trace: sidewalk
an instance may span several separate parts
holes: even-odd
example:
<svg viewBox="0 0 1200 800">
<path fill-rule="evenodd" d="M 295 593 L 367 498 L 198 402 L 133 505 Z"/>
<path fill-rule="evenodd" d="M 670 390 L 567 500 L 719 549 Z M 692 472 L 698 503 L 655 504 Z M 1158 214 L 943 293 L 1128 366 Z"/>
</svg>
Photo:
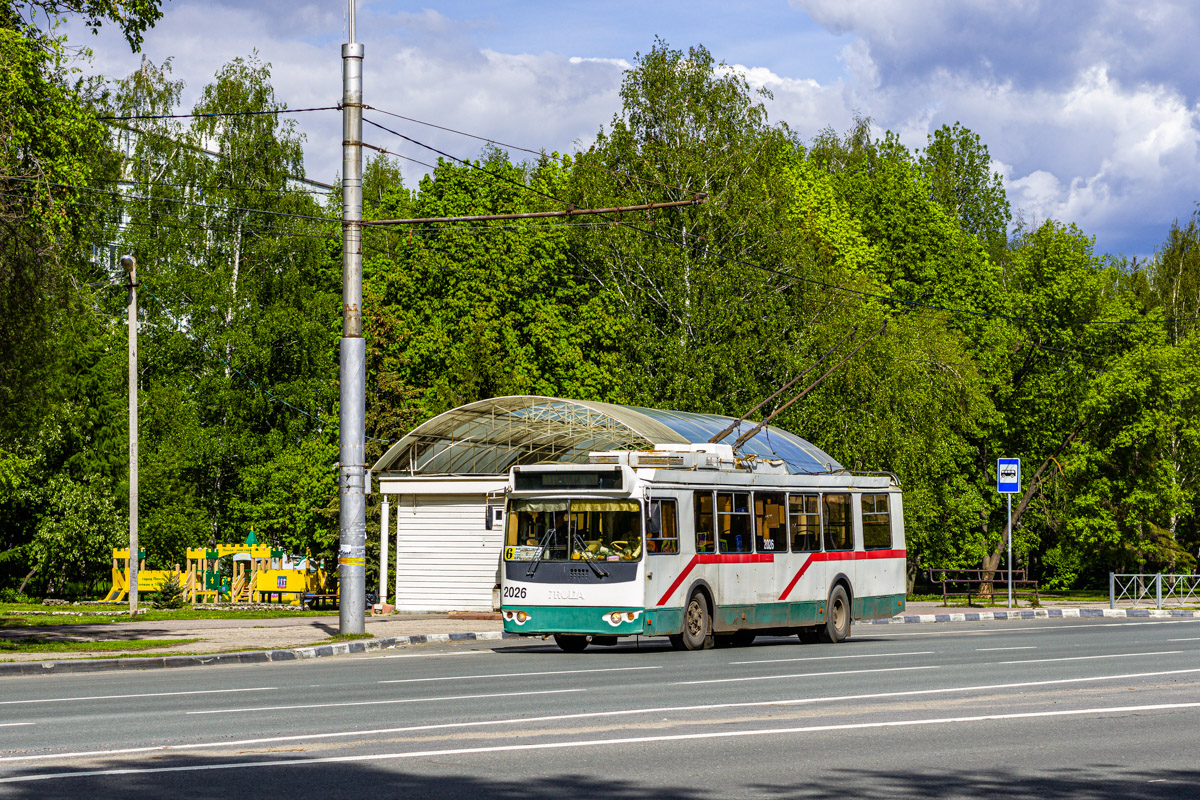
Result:
<svg viewBox="0 0 1200 800">
<path fill-rule="evenodd" d="M 0 638 L 16 642 L 27 640 L 84 642 L 182 639 L 200 639 L 189 643 L 129 651 L 128 655 L 207 654 L 247 650 L 277 650 L 308 647 L 324 643 L 339 631 L 339 618 L 335 616 L 232 620 L 180 620 L 145 622 L 136 621 L 80 625 L 60 624 L 37 627 L 11 628 L 0 630 Z M 441 613 L 396 615 L 373 617 L 367 613 L 365 629 L 375 639 L 384 639 L 445 634 L 501 632 L 502 624 L 499 618 L 482 620 Z M 0 653 L 1 661 L 50 661 L 101 658 L 111 659 L 117 652 L 96 650 L 61 653 Z"/>
<path fill-rule="evenodd" d="M 505 637 L 499 615 L 428 613 L 366 617 L 366 630 L 372 638 L 330 643 L 329 638 L 339 632 L 338 616 L 231 620 L 183 620 L 47 626 L 2 629 L 0 638 L 16 641 L 27 639 L 74 642 L 191 639 L 198 641 L 129 652 L 119 659 L 115 651 L 78 651 L 67 653 L 0 653 L 0 675 L 149 668 L 221 663 L 255 663 L 374 651 L 441 641 L 470 640 L 497 640 Z M 856 622 L 856 626 L 874 625 L 1090 617 L 1200 617 L 1200 611 L 1127 607 L 1110 612 L 1107 602 L 1061 604 L 1051 601 L 1036 609 L 999 606 L 945 607 L 938 602 L 909 602 L 904 613 L 890 619 Z"/>
</svg>

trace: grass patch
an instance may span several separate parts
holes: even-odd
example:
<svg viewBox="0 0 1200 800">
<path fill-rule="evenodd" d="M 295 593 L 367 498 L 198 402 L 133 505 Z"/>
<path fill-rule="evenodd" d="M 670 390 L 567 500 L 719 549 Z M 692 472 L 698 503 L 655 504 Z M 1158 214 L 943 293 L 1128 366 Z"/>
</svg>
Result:
<svg viewBox="0 0 1200 800">
<path fill-rule="evenodd" d="M 199 637 L 186 639 L 152 640 L 112 640 L 75 642 L 38 640 L 34 639 L 19 642 L 0 639 L 0 653 L 38 653 L 120 651 L 141 650 L 182 645 L 202 641 Z"/>
<path fill-rule="evenodd" d="M 0 629 L 5 628 L 58 625 L 99 624 L 132 621 L 127 614 L 113 614 L 113 610 L 123 610 L 124 606 L 116 608 L 92 605 L 47 607 L 24 604 L 0 604 Z M 136 620 L 152 622 L 173 620 L 222 619 L 262 619 L 330 616 L 330 611 L 313 611 L 233 609 L 207 610 L 188 608 L 173 610 L 160 610 L 149 608 L 140 608 Z"/>
<path fill-rule="evenodd" d="M 336 634 L 329 637 L 328 640 L 333 642 L 358 640 L 375 638 L 372 633 L 363 632 L 365 633 L 358 633 Z"/>
</svg>

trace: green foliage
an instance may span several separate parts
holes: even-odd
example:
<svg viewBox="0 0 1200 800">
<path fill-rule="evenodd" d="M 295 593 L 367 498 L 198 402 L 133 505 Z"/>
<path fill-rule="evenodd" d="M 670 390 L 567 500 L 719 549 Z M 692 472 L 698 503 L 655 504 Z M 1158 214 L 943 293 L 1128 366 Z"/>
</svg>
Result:
<svg viewBox="0 0 1200 800">
<path fill-rule="evenodd" d="M 367 229 L 364 240 L 364 327 L 367 340 L 368 462 L 423 420 L 464 403 L 504 394 L 536 394 L 740 415 L 813 364 L 853 330 L 863 349 L 774 422 L 815 442 L 849 468 L 893 471 L 903 482 L 911 583 L 924 568 L 995 564 L 1000 552 L 1004 508 L 993 487 L 996 456 L 1022 456 L 1031 487 L 1019 504 L 1015 553 L 1046 586 L 1096 583 L 1109 569 L 1193 569 L 1200 540 L 1200 328 L 1200 214 L 1174 224 L 1151 262 L 1122 262 L 1098 253 L 1086 232 L 1056 221 L 1010 230 L 1012 214 L 984 142 L 961 124 L 941 127 L 918 152 L 861 118 L 843 135 L 827 129 L 805 144 L 768 118 L 761 93 L 701 46 L 678 51 L 660 40 L 624 75 L 620 110 L 585 151 L 518 162 L 491 146 L 468 164 L 443 160 L 414 186 L 405 186 L 398 163 L 382 155 L 368 162 L 363 180 L 366 219 L 424 218 L 700 200 L 696 205 L 616 216 Z M 159 567 L 182 561 L 184 548 L 243 538 L 251 527 L 270 544 L 329 558 L 337 543 L 337 342 L 340 332 L 338 201 L 303 180 L 301 135 L 289 117 L 251 112 L 281 110 L 268 65 L 253 55 L 225 64 L 199 94 L 194 122 L 159 119 L 102 127 L 96 113 L 159 115 L 177 112 L 185 88 L 166 64 L 148 62 L 111 88 L 72 83 L 62 43 L 37 32 L 7 3 L 0 8 L 0 309 L 0 585 L 60 594 L 97 583 L 127 526 L 126 329 L 119 251 L 139 259 L 140 538 Z M 119 25 L 133 47 L 159 14 L 156 0 L 21 4 Z"/>
<path fill-rule="evenodd" d="M 978 239 L 996 262 L 1001 260 L 1006 248 L 1011 214 L 1000 174 L 993 171 L 988 149 L 977 135 L 957 122 L 952 126 L 943 125 L 928 137 L 927 147 L 918 156 L 919 167 L 929 183 L 932 200 L 940 205 L 964 230 Z"/>
<path fill-rule="evenodd" d="M 40 27 L 43 22 L 57 20 L 68 14 L 78 15 L 94 34 L 105 23 L 114 23 L 119 27 L 133 51 L 139 51 L 146 30 L 161 18 L 160 0 L 24 0 L 17 2 L 8 1 L 0 4 L 0 27 L 11 27 L 26 37 L 35 40 L 43 37 Z"/>
<path fill-rule="evenodd" d="M 110 561 L 112 548 L 119 544 L 123 528 L 112 497 L 99 482 L 93 479 L 78 481 L 61 474 L 54 476 L 30 501 L 39 508 L 37 525 L 30 549 L 33 563 L 38 569 L 43 581 L 48 581 L 47 594 L 64 593 L 69 582 L 80 582 L 87 592 L 105 575 L 104 566 Z"/>
</svg>

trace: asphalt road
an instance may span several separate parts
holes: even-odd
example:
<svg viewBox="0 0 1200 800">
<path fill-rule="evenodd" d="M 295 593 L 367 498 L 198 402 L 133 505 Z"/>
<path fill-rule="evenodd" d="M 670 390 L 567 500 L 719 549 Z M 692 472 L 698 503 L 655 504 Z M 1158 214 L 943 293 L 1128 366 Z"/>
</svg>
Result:
<svg viewBox="0 0 1200 800">
<path fill-rule="evenodd" d="M 791 639 L 761 639 L 752 646 L 693 653 L 675 653 L 656 641 L 567 655 L 537 641 L 443 645 L 382 654 L 249 666 L 0 679 L 0 797 L 358 798 L 520 798 L 524 800 L 879 797 L 1200 798 L 1200 620 L 1059 620 L 855 627 L 855 637 L 842 645 L 802 645 Z"/>
</svg>

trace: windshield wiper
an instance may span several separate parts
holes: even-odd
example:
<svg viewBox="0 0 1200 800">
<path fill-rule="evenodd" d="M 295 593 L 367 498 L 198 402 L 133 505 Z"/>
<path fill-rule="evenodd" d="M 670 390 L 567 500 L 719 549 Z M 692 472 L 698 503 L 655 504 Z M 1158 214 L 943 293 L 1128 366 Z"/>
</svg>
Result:
<svg viewBox="0 0 1200 800">
<path fill-rule="evenodd" d="M 583 541 L 577 532 L 573 534 L 573 541 L 576 547 L 578 547 L 581 554 L 581 559 L 587 562 L 597 576 L 602 578 L 610 576 L 606 570 L 599 566 L 595 557 L 586 547 Z"/>
<path fill-rule="evenodd" d="M 532 577 L 541 561 L 547 545 L 552 536 L 556 533 L 556 528 L 551 526 L 547 531 L 539 543 L 539 549 L 537 555 L 527 570 L 526 577 Z"/>
</svg>

